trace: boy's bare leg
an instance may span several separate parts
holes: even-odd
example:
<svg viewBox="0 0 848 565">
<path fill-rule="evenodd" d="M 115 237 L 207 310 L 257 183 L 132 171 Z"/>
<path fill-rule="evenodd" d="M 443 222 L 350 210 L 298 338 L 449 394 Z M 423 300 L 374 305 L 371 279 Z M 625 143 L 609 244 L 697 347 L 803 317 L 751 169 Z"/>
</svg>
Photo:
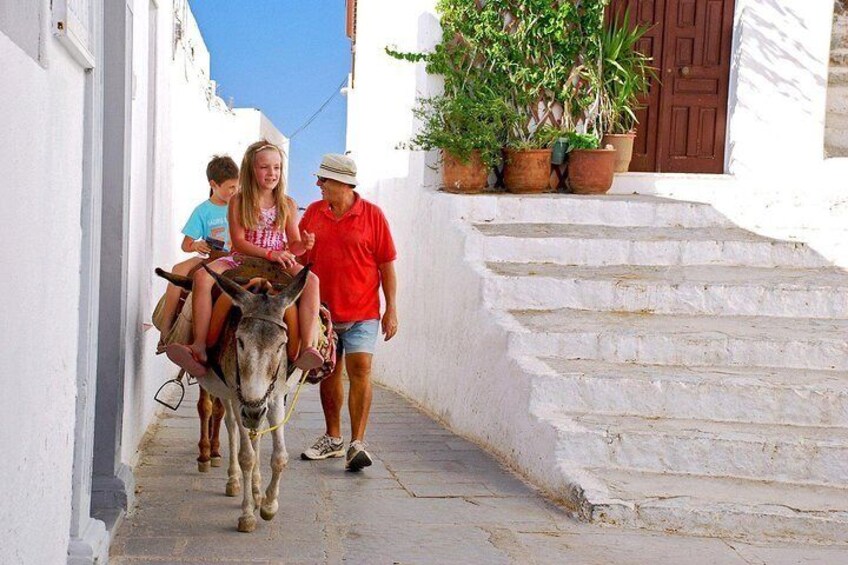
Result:
<svg viewBox="0 0 848 565">
<path fill-rule="evenodd" d="M 165 337 L 170 333 L 175 318 L 180 296 L 183 290 L 172 284 L 168 284 L 165 295 L 165 300 L 163 306 L 163 319 L 159 343 L 159 349 L 163 346 Z M 191 269 L 203 260 L 198 257 L 194 257 L 174 265 L 171 272 L 178 275 L 186 276 Z"/>
</svg>

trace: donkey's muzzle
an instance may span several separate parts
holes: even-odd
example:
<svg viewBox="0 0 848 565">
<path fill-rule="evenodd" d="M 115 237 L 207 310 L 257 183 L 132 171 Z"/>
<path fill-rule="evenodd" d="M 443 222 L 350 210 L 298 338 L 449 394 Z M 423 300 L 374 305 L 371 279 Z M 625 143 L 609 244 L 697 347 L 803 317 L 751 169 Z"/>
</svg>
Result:
<svg viewBox="0 0 848 565">
<path fill-rule="evenodd" d="M 264 403 L 261 407 L 252 407 L 242 406 L 241 409 L 242 422 L 247 428 L 254 429 L 258 428 L 261 423 L 262 419 L 267 413 L 267 407 Z"/>
</svg>

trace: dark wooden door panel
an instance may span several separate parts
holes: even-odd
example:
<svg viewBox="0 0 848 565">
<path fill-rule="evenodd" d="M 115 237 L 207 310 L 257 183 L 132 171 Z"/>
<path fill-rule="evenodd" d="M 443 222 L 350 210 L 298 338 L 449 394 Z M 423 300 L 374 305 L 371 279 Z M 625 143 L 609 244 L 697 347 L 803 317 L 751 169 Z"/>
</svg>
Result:
<svg viewBox="0 0 848 565">
<path fill-rule="evenodd" d="M 651 57 L 656 68 L 662 61 L 662 43 L 664 12 L 666 0 L 612 0 L 607 17 L 613 17 L 617 14 L 624 15 L 626 9 L 630 8 L 630 24 L 650 26 L 649 30 L 639 43 L 639 51 Z M 660 103 L 660 94 L 661 86 L 658 81 L 652 80 L 648 95 L 641 101 L 642 107 L 635 112 L 639 122 L 630 171 L 656 171 L 658 118 Z"/>
<path fill-rule="evenodd" d="M 690 172 L 720 173 L 724 171 L 724 153 L 727 112 L 727 99 L 734 0 L 612 0 L 607 18 L 630 7 L 632 26 L 638 23 L 652 26 L 639 45 L 640 51 L 652 57 L 654 66 L 659 70 L 660 80 L 652 82 L 643 108 L 637 111 L 639 121 L 631 171 Z"/>
<path fill-rule="evenodd" d="M 733 8 L 733 0 L 667 0 L 663 42 L 665 46 L 662 64 L 663 89 L 660 102 L 657 171 L 719 173 L 724 172 L 724 153 Z"/>
</svg>

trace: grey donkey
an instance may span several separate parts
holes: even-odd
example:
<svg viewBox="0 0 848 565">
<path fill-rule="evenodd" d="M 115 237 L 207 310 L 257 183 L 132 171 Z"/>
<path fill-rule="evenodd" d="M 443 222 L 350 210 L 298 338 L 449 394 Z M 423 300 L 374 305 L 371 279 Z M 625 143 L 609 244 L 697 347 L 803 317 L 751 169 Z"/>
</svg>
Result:
<svg viewBox="0 0 848 565">
<path fill-rule="evenodd" d="M 235 455 L 238 441 L 238 461 L 244 482 L 242 512 L 238 522 L 238 532 L 253 532 L 256 526 L 255 510 L 259 506 L 261 518 L 272 520 L 279 507 L 278 498 L 280 478 L 288 460 L 282 424 L 285 412 L 285 394 L 301 373 L 294 370 L 290 376 L 286 351 L 288 336 L 283 313 L 302 293 L 310 269 L 308 265 L 287 285 L 274 285 L 274 290 L 282 288 L 278 294 L 251 293 L 225 275 L 219 275 L 207 269 L 223 292 L 231 298 L 233 303 L 217 344 L 209 350 L 209 372 L 198 378 L 199 384 L 211 394 L 225 402 L 225 419 L 230 445 L 227 493 L 237 493 L 240 487 Z M 256 434 L 265 419 L 272 429 L 273 450 L 271 460 L 271 479 L 263 497 L 259 467 L 259 438 Z M 157 274 L 180 286 L 190 285 L 190 280 L 175 276 L 157 269 Z"/>
</svg>

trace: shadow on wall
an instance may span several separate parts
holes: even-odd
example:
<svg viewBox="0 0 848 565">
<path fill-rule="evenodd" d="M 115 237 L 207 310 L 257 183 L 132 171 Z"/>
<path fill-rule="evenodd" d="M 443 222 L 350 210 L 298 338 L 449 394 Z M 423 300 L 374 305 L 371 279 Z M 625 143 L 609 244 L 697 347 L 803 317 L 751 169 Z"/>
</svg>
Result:
<svg viewBox="0 0 848 565">
<path fill-rule="evenodd" d="M 814 101 L 809 95 L 811 84 L 822 89 L 826 84 L 826 78 L 816 71 L 821 65 L 821 60 L 796 38 L 781 30 L 809 31 L 806 23 L 792 8 L 780 5 L 777 0 L 759 3 L 757 12 L 748 7 L 741 16 L 740 33 L 743 43 L 737 54 L 737 67 L 740 59 L 745 57 L 745 74 L 739 78 L 741 84 L 749 86 L 753 92 L 776 92 L 790 99 L 804 103 L 798 108 L 808 115 L 813 115 L 808 106 Z M 756 108 L 744 106 L 758 113 L 767 110 L 768 106 Z M 792 73 L 788 77 L 786 71 L 791 69 Z"/>
</svg>

